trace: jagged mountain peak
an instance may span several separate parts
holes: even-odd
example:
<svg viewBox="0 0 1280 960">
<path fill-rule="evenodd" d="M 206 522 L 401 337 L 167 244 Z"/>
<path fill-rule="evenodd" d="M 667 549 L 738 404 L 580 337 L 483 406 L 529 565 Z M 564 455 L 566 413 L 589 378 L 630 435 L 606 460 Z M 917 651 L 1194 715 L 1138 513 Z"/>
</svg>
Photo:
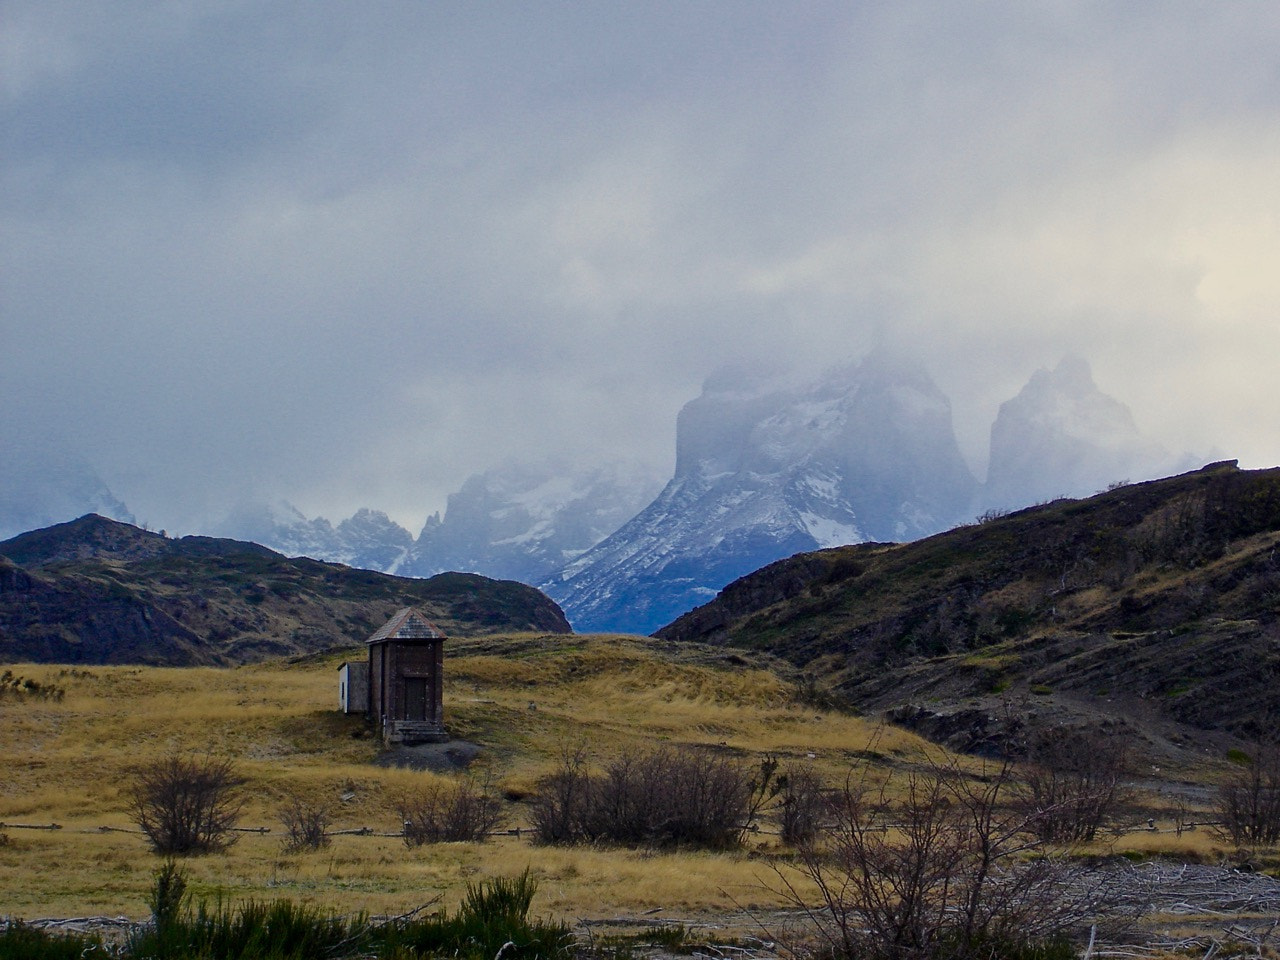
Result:
<svg viewBox="0 0 1280 960">
<path fill-rule="evenodd" d="M 1002 404 L 991 430 L 991 453 L 983 500 L 990 506 L 1017 507 L 1061 496 L 1086 496 L 1112 483 L 1135 478 L 1146 478 L 1170 472 L 1183 465 L 1141 434 L 1127 405 L 1099 389 L 1087 361 L 1069 355 L 1052 370 L 1040 368 L 1016 396 Z"/>
<path fill-rule="evenodd" d="M 920 365 L 880 352 L 805 382 L 736 383 L 726 371 L 709 378 L 701 395 L 682 408 L 677 423 L 677 464 L 674 477 L 652 504 L 603 542 L 543 584 L 579 629 L 607 629 L 645 632 L 710 597 L 727 582 L 761 565 L 802 550 L 869 539 L 909 539 L 942 529 L 968 513 L 975 483 L 960 455 L 952 429 L 950 404 Z"/>
</svg>

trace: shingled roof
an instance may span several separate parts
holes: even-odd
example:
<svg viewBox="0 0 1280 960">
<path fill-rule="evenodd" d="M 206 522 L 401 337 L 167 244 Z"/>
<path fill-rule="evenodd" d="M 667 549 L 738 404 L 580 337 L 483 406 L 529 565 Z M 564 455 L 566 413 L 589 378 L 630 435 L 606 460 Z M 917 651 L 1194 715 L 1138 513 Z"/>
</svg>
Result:
<svg viewBox="0 0 1280 960">
<path fill-rule="evenodd" d="M 387 622 L 365 642 L 372 643 L 390 639 L 446 639 L 445 634 L 413 607 L 405 607 L 396 612 Z"/>
</svg>

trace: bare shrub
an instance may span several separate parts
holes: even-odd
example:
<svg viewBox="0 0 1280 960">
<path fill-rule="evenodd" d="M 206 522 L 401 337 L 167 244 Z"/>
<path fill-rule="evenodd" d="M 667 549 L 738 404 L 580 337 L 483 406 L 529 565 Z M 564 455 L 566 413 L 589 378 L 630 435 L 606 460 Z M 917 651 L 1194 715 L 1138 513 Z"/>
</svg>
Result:
<svg viewBox="0 0 1280 960">
<path fill-rule="evenodd" d="M 1223 837 L 1238 845 L 1252 844 L 1271 845 L 1280 843 L 1280 745 L 1259 743 L 1239 761 L 1237 768 L 1219 787 L 1215 803 L 1215 811 L 1220 824 L 1219 831 Z"/>
<path fill-rule="evenodd" d="M 628 751 L 611 760 L 600 774 L 590 775 L 580 752 L 566 757 L 561 770 L 543 781 L 533 799 L 532 816 L 536 838 L 543 843 L 602 842 L 630 845 L 676 846 L 685 845 L 721 849 L 739 846 L 763 800 L 768 797 L 777 762 L 766 757 L 757 776 L 741 761 L 699 749 L 662 747 L 645 752 Z"/>
<path fill-rule="evenodd" d="M 182 856 L 208 853 L 224 849 L 234 842 L 233 830 L 243 806 L 238 793 L 245 780 L 235 770 L 230 760 L 210 756 L 188 757 L 175 754 L 138 769 L 129 791 L 131 813 L 156 853 L 168 856 Z"/>
<path fill-rule="evenodd" d="M 1022 781 L 1015 789 L 1017 805 L 1040 840 L 1050 843 L 1089 842 L 1107 819 L 1126 798 L 1121 781 L 1128 768 L 1127 746 L 1123 740 L 1097 732 L 1053 730 L 1040 733 L 1029 746 Z"/>
<path fill-rule="evenodd" d="M 559 770 L 541 781 L 530 802 L 529 816 L 534 836 L 538 842 L 545 844 L 569 844 L 586 839 L 585 817 L 590 803 L 589 792 L 592 788 L 584 748 L 563 751 Z"/>
<path fill-rule="evenodd" d="M 867 766 L 853 774 L 832 801 L 830 824 L 811 841 L 798 845 L 796 868 L 776 867 L 784 895 L 807 916 L 832 957 L 896 960 L 946 957 L 950 960 L 1021 955 L 1074 956 L 1063 933 L 1081 918 L 1081 902 L 1064 894 L 1062 867 L 1048 858 L 1026 859 L 1022 856 L 1035 842 L 1025 818 L 1002 803 L 1013 779 L 1008 764 L 981 778 L 968 778 L 952 765 L 926 761 L 925 768 L 891 785 L 870 786 Z M 803 895 L 788 869 L 797 869 L 819 892 L 817 905 Z"/>
<path fill-rule="evenodd" d="M 817 834 L 829 807 L 823 783 L 810 765 L 793 765 L 785 770 L 778 778 L 778 818 L 781 838 L 784 843 L 795 845 L 810 842 Z"/>
<path fill-rule="evenodd" d="M 402 822 L 404 843 L 411 848 L 430 843 L 457 841 L 483 841 L 501 821 L 501 804 L 485 785 L 478 787 L 472 780 L 463 778 L 452 782 L 435 782 L 403 795 L 399 800 L 396 808 Z"/>
<path fill-rule="evenodd" d="M 292 793 L 287 796 L 279 814 L 279 819 L 285 832 L 285 849 L 290 852 L 313 851 L 327 847 L 330 842 L 328 831 L 332 821 L 332 808 L 328 803 L 310 801 L 298 794 Z"/>
</svg>

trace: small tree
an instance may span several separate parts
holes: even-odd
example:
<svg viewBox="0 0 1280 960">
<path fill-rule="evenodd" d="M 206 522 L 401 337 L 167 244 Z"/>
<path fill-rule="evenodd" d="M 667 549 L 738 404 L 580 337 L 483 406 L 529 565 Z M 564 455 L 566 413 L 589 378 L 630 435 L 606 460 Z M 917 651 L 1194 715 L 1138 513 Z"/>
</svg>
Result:
<svg viewBox="0 0 1280 960">
<path fill-rule="evenodd" d="M 237 790 L 246 782 L 235 770 L 230 760 L 211 757 L 188 757 L 175 754 L 138 769 L 129 792 L 131 812 L 156 853 L 167 856 L 197 855 L 224 849 L 235 841 L 232 833 L 243 805 Z"/>
<path fill-rule="evenodd" d="M 1269 845 L 1280 843 L 1280 745 L 1259 742 L 1225 781 L 1219 786 L 1215 806 L 1222 835 L 1238 845 L 1250 844 Z"/>
</svg>

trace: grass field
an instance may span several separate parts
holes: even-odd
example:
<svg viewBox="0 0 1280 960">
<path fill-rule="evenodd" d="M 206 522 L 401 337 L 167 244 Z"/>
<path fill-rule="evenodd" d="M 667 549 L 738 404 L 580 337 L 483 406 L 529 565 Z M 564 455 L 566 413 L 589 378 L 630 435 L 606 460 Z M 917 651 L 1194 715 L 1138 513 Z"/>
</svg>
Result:
<svg viewBox="0 0 1280 960">
<path fill-rule="evenodd" d="M 780 850 L 776 837 L 763 830 L 744 851 L 724 854 L 538 847 L 525 836 L 407 848 L 396 834 L 395 794 L 442 775 L 379 766 L 380 746 L 362 720 L 336 710 L 336 667 L 346 656 L 338 655 L 295 663 L 272 663 L 225 670 L 17 665 L 7 669 L 63 693 L 55 698 L 10 695 L 0 699 L 0 914 L 16 917 L 146 916 L 144 897 L 159 862 L 130 820 L 127 791 L 133 768 L 177 750 L 228 757 L 249 780 L 242 826 L 270 828 L 268 833 L 246 833 L 226 852 L 186 861 L 195 897 L 241 899 L 283 896 L 349 913 L 399 914 L 436 899 L 454 906 L 470 881 L 529 870 L 541 885 L 534 912 L 572 920 L 656 912 L 675 918 L 780 906 L 768 858 Z M 504 796 L 506 829 L 528 824 L 523 797 L 566 751 L 584 746 L 593 757 L 607 758 L 621 749 L 665 743 L 709 745 L 755 762 L 767 755 L 810 762 L 829 782 L 840 783 L 857 758 L 874 754 L 884 771 L 925 747 L 910 734 L 804 704 L 781 672 L 723 651 L 627 638 L 515 636 L 447 644 L 445 716 L 452 735 L 482 746 L 471 773 L 489 779 Z M 286 794 L 332 803 L 335 829 L 371 828 L 372 836 L 338 835 L 321 851 L 287 855 L 278 816 Z M 1135 849 L 1169 846 L 1192 851 L 1211 842 L 1203 832 L 1168 841 L 1134 836 Z M 61 830 L 27 829 L 56 822 Z"/>
<path fill-rule="evenodd" d="M 570 918 L 646 910 L 703 911 L 771 903 L 757 849 L 736 854 L 662 853 L 534 847 L 526 837 L 502 836 L 481 844 L 445 844 L 408 850 L 398 836 L 336 836 L 327 850 L 285 855 L 277 813 L 287 792 L 333 803 L 335 829 L 371 828 L 377 834 L 396 833 L 395 794 L 438 775 L 377 766 L 380 747 L 361 719 L 336 710 L 336 656 L 301 663 L 189 669 L 15 665 L 8 670 L 63 692 L 59 700 L 11 695 L 0 700 L 0 823 L 0 916 L 146 915 L 144 896 L 158 863 L 129 818 L 127 792 L 131 769 L 176 750 L 229 757 L 249 780 L 242 826 L 270 828 L 267 834 L 245 833 L 227 853 L 191 859 L 186 864 L 197 896 L 242 898 L 284 895 L 350 912 L 400 913 L 440 896 L 453 904 L 471 880 L 530 869 L 542 884 L 537 908 Z M 701 651 L 654 648 L 621 637 L 522 637 L 449 642 L 445 707 L 451 734 L 483 747 L 471 773 L 488 778 L 509 797 L 520 797 L 569 750 L 584 746 L 594 757 L 660 742 L 710 744 L 744 756 L 808 757 L 833 776 L 876 737 L 878 750 L 911 750 L 913 737 L 877 730 L 862 720 L 805 707 L 775 673 Z M 505 828 L 526 824 L 522 803 L 506 800 Z M 54 823 L 60 830 L 26 829 L 35 826 Z"/>
</svg>

